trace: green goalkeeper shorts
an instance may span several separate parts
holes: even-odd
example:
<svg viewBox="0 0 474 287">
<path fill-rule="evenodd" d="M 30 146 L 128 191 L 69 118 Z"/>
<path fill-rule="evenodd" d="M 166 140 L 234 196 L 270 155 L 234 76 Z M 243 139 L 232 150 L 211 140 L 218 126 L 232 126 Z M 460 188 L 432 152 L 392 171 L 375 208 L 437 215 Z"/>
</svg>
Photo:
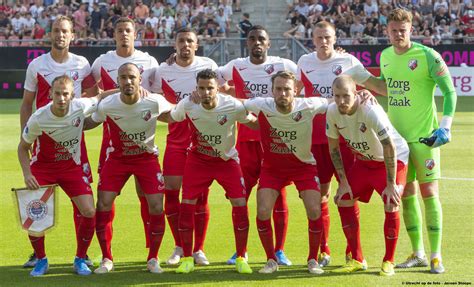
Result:
<svg viewBox="0 0 474 287">
<path fill-rule="evenodd" d="M 425 183 L 434 181 L 439 179 L 441 175 L 440 164 L 440 148 L 432 148 L 424 144 L 415 142 L 416 143 L 408 143 L 409 149 L 410 150 L 407 177 L 407 183 L 414 182 L 412 181 L 418 180 L 419 183 Z"/>
</svg>

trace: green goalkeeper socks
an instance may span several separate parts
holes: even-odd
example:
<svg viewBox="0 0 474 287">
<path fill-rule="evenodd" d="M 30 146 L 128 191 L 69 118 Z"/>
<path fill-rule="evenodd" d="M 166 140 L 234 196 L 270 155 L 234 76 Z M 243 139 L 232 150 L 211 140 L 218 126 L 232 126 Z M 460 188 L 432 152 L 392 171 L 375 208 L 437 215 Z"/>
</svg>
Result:
<svg viewBox="0 0 474 287">
<path fill-rule="evenodd" d="M 434 197 L 424 198 L 425 212 L 426 222 L 431 251 L 433 253 L 441 253 L 442 228 L 442 209 L 440 201 L 438 196 L 432 196 Z"/>
<path fill-rule="evenodd" d="M 407 232 L 411 242 L 413 252 L 416 253 L 422 252 L 424 255 L 424 247 L 422 235 L 422 217 L 421 210 L 418 199 L 417 195 L 412 195 L 402 199 L 403 205 L 403 217 Z"/>
</svg>

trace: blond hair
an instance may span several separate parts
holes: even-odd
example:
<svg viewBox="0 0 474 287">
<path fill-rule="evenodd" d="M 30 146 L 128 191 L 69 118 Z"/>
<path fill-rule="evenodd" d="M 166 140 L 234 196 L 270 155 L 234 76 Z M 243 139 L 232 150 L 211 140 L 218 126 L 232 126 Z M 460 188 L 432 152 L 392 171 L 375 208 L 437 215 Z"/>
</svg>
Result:
<svg viewBox="0 0 474 287">
<path fill-rule="evenodd" d="M 412 23 L 412 14 L 408 11 L 404 9 L 400 8 L 395 8 L 397 9 L 393 9 L 389 14 L 387 19 L 388 21 L 388 23 L 392 21 L 397 22 L 405 22 Z"/>
<path fill-rule="evenodd" d="M 314 27 L 317 28 L 323 29 L 328 28 L 330 28 L 334 30 L 334 31 L 336 30 L 335 27 L 332 23 L 325 21 L 321 21 L 317 23 L 316 23 Z"/>
</svg>

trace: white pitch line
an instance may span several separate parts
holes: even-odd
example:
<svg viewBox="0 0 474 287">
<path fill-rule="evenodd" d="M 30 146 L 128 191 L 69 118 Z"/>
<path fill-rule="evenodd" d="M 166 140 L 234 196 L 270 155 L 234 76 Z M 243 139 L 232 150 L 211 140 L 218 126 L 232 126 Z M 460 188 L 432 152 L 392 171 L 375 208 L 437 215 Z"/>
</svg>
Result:
<svg viewBox="0 0 474 287">
<path fill-rule="evenodd" d="M 462 178 L 446 177 L 441 177 L 442 180 L 450 180 L 465 181 L 474 181 L 474 178 Z"/>
</svg>

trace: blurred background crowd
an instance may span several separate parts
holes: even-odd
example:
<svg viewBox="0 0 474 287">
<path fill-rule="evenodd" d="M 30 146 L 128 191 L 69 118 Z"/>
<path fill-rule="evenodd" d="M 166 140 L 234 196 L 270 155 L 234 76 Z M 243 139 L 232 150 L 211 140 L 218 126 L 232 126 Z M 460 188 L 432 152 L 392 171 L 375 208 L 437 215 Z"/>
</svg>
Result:
<svg viewBox="0 0 474 287">
<path fill-rule="evenodd" d="M 65 15 L 73 19 L 76 37 L 73 45 L 112 45 L 114 21 L 123 16 L 134 19 L 137 24 L 138 35 L 136 45 L 156 46 L 170 45 L 177 30 L 183 27 L 190 27 L 198 33 L 200 40 L 211 43 L 235 33 L 234 37 L 244 37 L 251 26 L 248 13 L 233 14 L 241 11 L 240 0 L 85 0 L 17 0 L 0 0 L 0 46 L 25 46 L 46 44 L 52 21 L 59 15 Z M 287 38 L 306 39 L 310 38 L 313 25 L 322 20 L 330 21 L 336 25 L 339 45 L 374 44 L 387 44 L 387 15 L 392 8 L 402 7 L 412 12 L 414 28 L 413 35 L 414 40 L 430 46 L 441 44 L 466 43 L 474 42 L 474 0 L 296 0 L 271 0 L 275 1 L 286 1 L 288 5 L 287 23 L 281 23 L 292 27 L 282 35 Z M 305 45 L 312 46 L 311 41 L 306 40 Z"/>
</svg>

